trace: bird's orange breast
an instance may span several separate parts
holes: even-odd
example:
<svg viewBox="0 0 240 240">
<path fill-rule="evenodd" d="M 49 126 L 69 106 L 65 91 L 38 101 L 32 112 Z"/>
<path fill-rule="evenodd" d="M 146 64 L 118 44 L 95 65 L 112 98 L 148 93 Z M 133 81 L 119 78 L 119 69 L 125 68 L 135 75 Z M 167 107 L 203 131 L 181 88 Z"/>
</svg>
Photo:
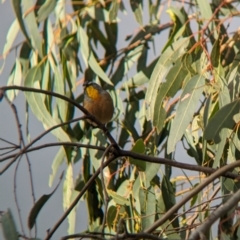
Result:
<svg viewBox="0 0 240 240">
<path fill-rule="evenodd" d="M 86 92 L 89 98 L 93 100 L 95 100 L 99 98 L 100 96 L 99 91 L 92 86 L 88 86 L 86 89 Z"/>
</svg>

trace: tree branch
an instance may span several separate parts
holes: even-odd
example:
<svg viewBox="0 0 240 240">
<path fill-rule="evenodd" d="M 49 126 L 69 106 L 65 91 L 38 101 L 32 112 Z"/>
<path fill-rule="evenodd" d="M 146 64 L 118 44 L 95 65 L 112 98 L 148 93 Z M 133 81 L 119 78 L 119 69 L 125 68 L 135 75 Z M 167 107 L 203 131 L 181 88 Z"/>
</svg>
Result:
<svg viewBox="0 0 240 240">
<path fill-rule="evenodd" d="M 225 203 L 222 205 L 212 213 L 210 215 L 190 236 L 190 238 L 191 240 L 195 240 L 199 239 L 200 236 L 204 236 L 205 232 L 210 228 L 215 221 L 231 209 L 235 207 L 238 203 L 240 200 L 240 189 L 235 193 L 234 193 L 232 197 Z"/>
<path fill-rule="evenodd" d="M 110 142 L 115 145 L 118 146 L 115 140 L 111 135 L 105 125 L 100 122 L 93 116 L 82 106 L 77 102 L 65 96 L 58 93 L 53 92 L 41 89 L 39 89 L 27 87 L 13 85 L 11 86 L 6 86 L 0 87 L 0 94 L 3 90 L 3 92 L 10 90 L 20 90 L 26 92 L 33 92 L 40 93 L 56 97 L 66 101 L 70 103 L 76 107 L 86 115 L 86 117 L 90 119 L 95 122 L 100 129 L 103 130 L 104 133 Z"/>
<path fill-rule="evenodd" d="M 130 157 L 136 159 L 149 162 L 155 163 L 164 164 L 175 167 L 190 170 L 195 171 L 202 172 L 206 174 L 211 174 L 217 171 L 218 170 L 209 167 L 205 167 L 196 165 L 183 163 L 174 161 L 169 159 L 163 158 L 154 157 L 146 155 L 135 153 L 130 151 L 120 150 L 120 156 Z M 228 178 L 240 180 L 240 176 L 237 174 L 236 174 L 229 172 L 223 172 L 222 175 Z"/>
</svg>

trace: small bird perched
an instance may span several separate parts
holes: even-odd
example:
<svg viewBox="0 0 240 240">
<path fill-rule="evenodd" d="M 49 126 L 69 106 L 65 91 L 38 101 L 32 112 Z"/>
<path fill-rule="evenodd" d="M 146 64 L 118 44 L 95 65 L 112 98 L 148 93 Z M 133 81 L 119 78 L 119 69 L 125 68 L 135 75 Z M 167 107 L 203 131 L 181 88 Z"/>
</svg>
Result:
<svg viewBox="0 0 240 240">
<path fill-rule="evenodd" d="M 102 87 L 97 84 L 93 82 L 86 82 L 83 84 L 84 88 L 84 98 L 83 105 L 86 110 L 91 114 L 99 121 L 103 124 L 105 124 L 111 120 L 113 116 L 114 110 L 113 101 L 109 93 L 103 89 L 102 88 Z M 89 122 L 95 126 L 98 126 L 93 122 L 88 120 Z"/>
</svg>

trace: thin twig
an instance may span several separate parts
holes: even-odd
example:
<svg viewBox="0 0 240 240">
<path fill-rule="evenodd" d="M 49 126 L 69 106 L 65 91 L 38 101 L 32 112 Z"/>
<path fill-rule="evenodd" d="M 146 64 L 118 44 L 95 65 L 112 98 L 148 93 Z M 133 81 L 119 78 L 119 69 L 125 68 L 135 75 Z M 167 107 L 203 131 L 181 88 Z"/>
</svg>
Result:
<svg viewBox="0 0 240 240">
<path fill-rule="evenodd" d="M 74 122 L 87 118 L 84 116 L 82 117 L 81 117 L 74 119 L 68 121 L 63 123 L 58 124 L 50 128 L 41 134 L 33 140 L 20 151 L 15 156 L 10 163 L 9 163 L 0 171 L 0 175 L 6 171 L 17 159 L 20 155 L 21 155 L 36 142 L 39 140 L 48 133 L 57 128 L 73 122 Z"/>
<path fill-rule="evenodd" d="M 190 211 L 194 208 L 199 207 L 197 206 L 203 205 L 201 209 L 203 212 L 206 209 L 209 204 L 209 202 L 213 201 L 215 197 L 219 191 L 220 190 L 220 186 L 218 186 L 215 190 L 210 197 L 210 199 L 193 207 L 187 210 L 184 214 L 188 213 Z M 193 225 L 194 221 L 196 220 L 199 215 L 198 211 L 196 214 L 195 212 L 195 216 L 194 214 L 191 220 L 190 225 Z M 189 237 L 188 234 L 189 236 L 189 231 L 187 234 L 187 237 Z"/>
<path fill-rule="evenodd" d="M 240 200 L 240 189 L 235 193 L 234 193 L 232 197 L 226 202 L 217 209 L 212 213 L 210 215 L 194 232 L 190 235 L 190 239 L 195 240 L 199 239 L 199 236 L 205 236 L 205 232 L 209 229 L 216 220 L 222 216 L 231 209 L 235 206 L 237 205 Z"/>
<path fill-rule="evenodd" d="M 119 234 L 118 239 L 121 240 L 130 239 L 128 240 L 146 239 L 159 240 L 163 240 L 163 238 L 160 238 L 151 234 L 142 233 L 138 233 L 134 234 L 129 233 L 125 232 L 127 233 Z M 98 235 L 90 233 L 81 233 L 79 234 L 75 234 L 62 237 L 61 240 L 74 239 L 78 238 L 82 239 L 86 238 L 87 239 L 93 239 L 104 240 L 107 238 L 103 237 L 99 236 L 100 234 Z M 110 240 L 114 240 L 117 238 L 113 237 L 112 238 L 108 238 Z"/>
<path fill-rule="evenodd" d="M 152 136 L 156 131 L 156 127 L 154 127 L 149 133 L 145 139 L 144 140 L 144 145 L 146 145 Z"/>
<path fill-rule="evenodd" d="M 20 148 L 20 146 L 18 147 L 8 147 L 0 148 L 0 152 L 2 150 L 12 149 L 1 154 L 0 155 L 1 156 L 7 155 L 8 154 L 14 151 L 15 151 L 15 150 Z"/>
<path fill-rule="evenodd" d="M 15 168 L 14 175 L 14 198 L 17 209 L 18 215 L 19 220 L 23 236 L 24 235 L 25 235 L 23 224 L 23 222 L 21 214 L 21 210 L 19 205 L 16 190 L 17 192 L 17 180 L 16 178 L 17 172 L 20 162 L 22 155 L 19 159 Z"/>
<path fill-rule="evenodd" d="M 88 233 L 82 233 L 78 234 L 74 234 L 62 237 L 61 240 L 74 239 L 78 238 L 82 239 L 86 238 L 88 239 L 92 239 L 105 240 L 105 238 L 94 234 Z"/>
<path fill-rule="evenodd" d="M 196 165 L 183 163 L 175 161 L 169 159 L 163 158 L 154 157 L 141 154 L 129 151 L 121 150 L 119 150 L 120 156 L 118 157 L 132 157 L 132 158 L 144 161 L 155 163 L 164 164 L 175 167 L 185 169 L 199 172 L 199 171 L 204 173 L 207 174 L 211 174 L 215 172 L 217 170 L 209 167 L 204 167 Z M 223 175 L 222 176 L 229 178 L 240 180 L 240 176 L 238 174 L 234 174 L 230 172 L 224 172 L 222 173 Z"/>
<path fill-rule="evenodd" d="M 9 141 L 2 138 L 0 138 L 0 140 L 14 146 L 19 148 L 19 145 L 17 145 Z"/>
<path fill-rule="evenodd" d="M 57 142 L 53 143 L 50 143 L 44 144 L 34 147 L 26 149 L 27 150 L 23 153 L 28 152 L 30 152 L 38 150 L 45 148 L 57 146 L 66 146 L 82 148 L 86 148 L 98 150 L 103 151 L 105 151 L 106 148 L 104 147 L 92 145 L 86 144 L 77 143 L 73 142 Z M 2 162 L 14 157 L 16 157 L 17 153 L 16 154 L 8 155 L 8 156 L 1 159 L 0 158 L 0 162 Z"/>
<path fill-rule="evenodd" d="M 149 233 L 153 231 L 160 226 L 165 222 L 176 212 L 188 201 L 194 196 L 200 192 L 198 191 L 200 191 L 217 178 L 221 176 L 228 171 L 235 168 L 236 167 L 240 166 L 240 161 L 235 161 L 237 162 L 234 162 L 224 166 L 216 171 L 193 189 L 190 193 L 183 198 L 176 204 L 164 214 L 161 219 L 158 220 L 148 228 L 144 230 L 144 232 Z"/>
</svg>

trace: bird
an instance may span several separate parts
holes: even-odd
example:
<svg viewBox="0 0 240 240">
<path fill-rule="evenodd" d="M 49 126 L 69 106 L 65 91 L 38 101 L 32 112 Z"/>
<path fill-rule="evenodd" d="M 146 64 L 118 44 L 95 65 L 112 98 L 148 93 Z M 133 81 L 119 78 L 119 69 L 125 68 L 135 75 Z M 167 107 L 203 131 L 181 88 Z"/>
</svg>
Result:
<svg viewBox="0 0 240 240">
<path fill-rule="evenodd" d="M 85 81 L 83 85 L 84 89 L 84 94 L 83 107 L 100 122 L 103 124 L 105 124 L 111 121 L 112 117 L 113 117 L 114 109 L 113 101 L 109 93 L 101 87 L 101 86 L 94 82 L 87 81 L 86 83 Z M 97 125 L 96 123 L 88 119 L 89 123 L 96 127 Z"/>
</svg>

